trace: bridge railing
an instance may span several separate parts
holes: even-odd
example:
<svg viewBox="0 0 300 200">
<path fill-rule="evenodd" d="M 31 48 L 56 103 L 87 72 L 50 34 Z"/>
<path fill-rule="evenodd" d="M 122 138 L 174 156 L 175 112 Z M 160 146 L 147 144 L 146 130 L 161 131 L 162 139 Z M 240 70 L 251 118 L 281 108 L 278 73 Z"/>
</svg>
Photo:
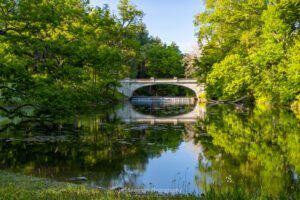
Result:
<svg viewBox="0 0 300 200">
<path fill-rule="evenodd" d="M 153 78 L 147 79 L 131 79 L 127 78 L 129 79 L 120 80 L 120 82 L 135 83 L 150 83 L 148 82 L 155 83 L 197 83 L 197 80 L 195 79 L 179 79 L 175 77 L 176 78 L 170 79 L 172 78 L 168 79 L 160 79 L 162 78 L 158 79 Z"/>
</svg>

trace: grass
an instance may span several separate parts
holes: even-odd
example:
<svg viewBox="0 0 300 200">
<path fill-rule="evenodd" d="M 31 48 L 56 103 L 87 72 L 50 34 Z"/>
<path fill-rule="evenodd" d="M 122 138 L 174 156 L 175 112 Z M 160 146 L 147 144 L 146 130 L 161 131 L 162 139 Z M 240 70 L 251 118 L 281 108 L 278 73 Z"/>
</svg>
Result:
<svg viewBox="0 0 300 200">
<path fill-rule="evenodd" d="M 224 194 L 218 194 L 212 189 L 208 194 L 199 196 L 199 197 L 191 195 L 177 195 L 173 196 L 169 195 L 161 195 L 154 193 L 141 194 L 127 193 L 120 193 L 112 191 L 105 191 L 94 188 L 89 188 L 85 186 L 58 182 L 47 179 L 30 177 L 22 175 L 18 175 L 8 172 L 0 171 L 0 199 L 3 200 L 74 200 L 88 200 L 92 199 L 107 200 L 132 200 L 147 199 L 151 200 L 162 199 L 174 199 L 191 200 L 196 199 L 211 200 L 220 199 L 227 200 L 249 199 L 273 199 L 269 197 L 250 196 L 241 190 L 237 190 Z M 278 199 L 298 199 L 299 195 L 294 197 L 282 197 Z"/>
</svg>

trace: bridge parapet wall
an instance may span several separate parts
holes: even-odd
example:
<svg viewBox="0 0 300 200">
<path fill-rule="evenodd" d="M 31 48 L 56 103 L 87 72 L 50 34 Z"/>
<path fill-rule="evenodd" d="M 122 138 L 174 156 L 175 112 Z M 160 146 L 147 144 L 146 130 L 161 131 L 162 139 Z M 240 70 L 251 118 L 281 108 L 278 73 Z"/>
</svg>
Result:
<svg viewBox="0 0 300 200">
<path fill-rule="evenodd" d="M 197 83 L 197 80 L 195 79 L 180 79 L 176 78 L 170 79 L 157 79 L 153 78 L 149 79 L 132 79 L 126 78 L 128 79 L 121 80 L 118 82 L 134 83 L 147 83 L 151 82 L 151 83 L 168 82 L 177 82 L 181 83 L 181 82 L 185 83 L 188 82 L 193 83 Z"/>
</svg>

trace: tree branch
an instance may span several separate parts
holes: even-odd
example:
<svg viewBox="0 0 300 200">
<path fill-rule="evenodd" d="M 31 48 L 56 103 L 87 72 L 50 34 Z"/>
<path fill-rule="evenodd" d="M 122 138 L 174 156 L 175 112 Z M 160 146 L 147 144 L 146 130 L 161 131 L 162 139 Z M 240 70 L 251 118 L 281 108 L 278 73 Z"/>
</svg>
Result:
<svg viewBox="0 0 300 200">
<path fill-rule="evenodd" d="M 0 86 L 0 90 L 3 89 L 7 89 L 14 90 L 12 88 L 5 86 Z"/>
<path fill-rule="evenodd" d="M 25 92 L 24 91 L 20 91 L 9 87 L 7 86 L 0 86 L 0 90 L 3 89 L 7 89 L 12 91 L 15 92 L 25 95 Z"/>
<path fill-rule="evenodd" d="M 7 35 L 7 31 L 8 31 L 12 30 L 17 32 L 17 29 L 13 28 L 6 28 L 1 30 L 0 31 L 0 35 L 8 36 Z"/>
<path fill-rule="evenodd" d="M 0 110 L 5 111 L 3 112 L 9 113 L 9 110 L 5 108 L 0 106 Z"/>
<path fill-rule="evenodd" d="M 250 95 L 246 95 L 246 96 L 239 98 L 233 101 L 230 102 L 235 103 L 237 103 L 244 100 L 245 99 L 249 98 L 252 96 Z"/>
<path fill-rule="evenodd" d="M 13 114 L 17 112 L 19 110 L 25 107 L 36 107 L 40 105 L 28 104 L 23 104 L 25 105 L 21 105 L 17 107 L 12 110 L 8 110 L 10 109 L 4 107 L 0 107 L 0 111 L 1 110 L 9 114 Z"/>
<path fill-rule="evenodd" d="M 29 104 L 23 104 L 25 105 L 21 105 L 15 108 L 12 112 L 13 113 L 14 113 L 19 110 L 26 107 L 36 107 L 39 105 Z"/>
</svg>

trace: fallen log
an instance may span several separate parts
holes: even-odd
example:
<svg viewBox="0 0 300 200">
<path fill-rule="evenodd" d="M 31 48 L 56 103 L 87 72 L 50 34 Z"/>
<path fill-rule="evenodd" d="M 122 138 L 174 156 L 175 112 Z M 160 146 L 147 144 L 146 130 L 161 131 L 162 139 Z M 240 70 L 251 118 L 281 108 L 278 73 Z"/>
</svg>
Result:
<svg viewBox="0 0 300 200">
<path fill-rule="evenodd" d="M 243 101 L 243 100 L 251 97 L 251 95 L 246 95 L 246 96 L 239 98 L 231 102 L 233 103 L 237 103 Z"/>
<path fill-rule="evenodd" d="M 208 103 L 219 104 L 237 104 L 241 102 L 246 99 L 251 97 L 251 95 L 247 95 L 245 96 L 244 96 L 235 100 L 231 101 L 232 100 L 215 100 L 207 98 L 206 99 Z"/>
</svg>

